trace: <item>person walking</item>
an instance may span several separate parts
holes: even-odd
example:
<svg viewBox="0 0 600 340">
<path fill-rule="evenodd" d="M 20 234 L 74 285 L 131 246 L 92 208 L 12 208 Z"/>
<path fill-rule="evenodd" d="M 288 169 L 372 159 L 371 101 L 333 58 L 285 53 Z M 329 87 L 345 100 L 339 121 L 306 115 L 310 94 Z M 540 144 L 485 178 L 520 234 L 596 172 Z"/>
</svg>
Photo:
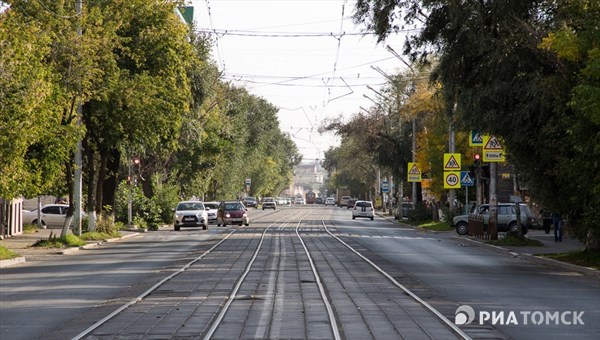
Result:
<svg viewBox="0 0 600 340">
<path fill-rule="evenodd" d="M 556 212 L 552 214 L 552 222 L 554 226 L 554 230 L 555 242 L 562 242 L 562 226 L 563 222 L 559 213 Z"/>
<path fill-rule="evenodd" d="M 546 209 L 542 209 L 541 211 L 541 215 L 543 224 L 543 228 L 545 232 L 545 234 L 549 234 L 550 232 L 551 227 L 552 223 L 552 215 L 550 210 Z"/>
</svg>

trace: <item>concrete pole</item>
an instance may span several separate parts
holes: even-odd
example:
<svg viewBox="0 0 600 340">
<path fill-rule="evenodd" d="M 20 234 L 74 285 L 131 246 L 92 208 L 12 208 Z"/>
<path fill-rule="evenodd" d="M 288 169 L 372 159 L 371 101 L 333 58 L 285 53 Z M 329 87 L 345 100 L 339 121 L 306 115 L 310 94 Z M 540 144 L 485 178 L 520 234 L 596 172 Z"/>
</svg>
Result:
<svg viewBox="0 0 600 340">
<path fill-rule="evenodd" d="M 497 219 L 498 214 L 497 207 L 497 163 L 491 161 L 490 166 L 490 182 L 489 189 L 490 193 L 489 202 L 489 215 L 490 213 L 489 219 L 488 232 L 491 240 L 498 240 Z"/>
<path fill-rule="evenodd" d="M 74 160 L 75 165 L 74 172 L 73 193 L 74 219 L 73 223 L 74 227 L 74 233 L 80 236 L 82 232 L 81 227 L 82 218 L 81 214 L 82 208 L 82 168 L 83 164 L 82 155 L 82 142 L 79 138 L 77 145 L 77 149 L 75 153 Z M 82 16 L 82 0 L 76 0 L 76 12 L 80 19 L 77 28 L 77 35 L 82 36 L 81 20 Z M 79 93 L 79 97 L 77 101 L 77 125 L 81 127 L 82 121 L 82 102 L 81 93 Z"/>
<path fill-rule="evenodd" d="M 412 121 L 412 162 L 416 162 L 416 119 L 415 117 Z M 412 182 L 412 199 L 413 207 L 416 207 L 417 201 L 417 182 Z"/>
<path fill-rule="evenodd" d="M 454 153 L 455 151 L 455 133 L 453 127 L 453 121 L 452 123 L 453 116 L 449 116 L 449 153 Z M 448 199 L 449 201 L 449 206 L 452 211 L 455 207 L 454 203 L 455 199 L 455 190 L 453 189 L 449 189 Z M 453 113 L 456 109 L 456 105 L 455 103 Z"/>
</svg>

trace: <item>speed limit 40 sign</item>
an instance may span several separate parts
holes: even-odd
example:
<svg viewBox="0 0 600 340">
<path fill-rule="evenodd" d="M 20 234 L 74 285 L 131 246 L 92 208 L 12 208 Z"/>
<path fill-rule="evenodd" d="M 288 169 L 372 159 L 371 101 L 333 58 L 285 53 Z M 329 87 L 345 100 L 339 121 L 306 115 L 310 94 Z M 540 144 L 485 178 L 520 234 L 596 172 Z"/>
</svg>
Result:
<svg viewBox="0 0 600 340">
<path fill-rule="evenodd" d="M 448 172 L 444 172 L 444 188 L 447 189 L 458 189 L 461 187 L 460 180 L 460 171 L 446 171 Z"/>
</svg>

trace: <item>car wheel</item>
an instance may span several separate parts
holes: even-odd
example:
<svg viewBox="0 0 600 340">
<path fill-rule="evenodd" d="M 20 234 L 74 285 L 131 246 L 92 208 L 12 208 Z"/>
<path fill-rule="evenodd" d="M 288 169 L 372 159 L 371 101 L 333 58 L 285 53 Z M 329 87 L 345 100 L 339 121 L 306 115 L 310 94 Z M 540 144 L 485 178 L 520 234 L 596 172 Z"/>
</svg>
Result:
<svg viewBox="0 0 600 340">
<path fill-rule="evenodd" d="M 265 209 L 263 206 L 262 210 L 264 211 Z"/>
<path fill-rule="evenodd" d="M 463 222 L 461 222 L 456 225 L 456 232 L 460 235 L 466 235 L 468 231 L 468 227 L 467 223 Z"/>
<path fill-rule="evenodd" d="M 180 227 L 178 226 L 174 226 L 174 230 L 177 231 L 181 230 L 180 229 Z"/>
<path fill-rule="evenodd" d="M 519 228 L 517 223 L 516 222 L 512 222 L 508 225 L 508 229 L 509 233 L 515 234 L 519 232 Z"/>
<path fill-rule="evenodd" d="M 249 226 L 249 223 L 246 223 L 245 226 Z"/>
<path fill-rule="evenodd" d="M 221 227 L 221 224 L 217 224 L 217 227 Z"/>
<path fill-rule="evenodd" d="M 372 222 L 374 219 L 374 217 L 373 217 L 370 218 Z"/>
<path fill-rule="evenodd" d="M 223 222 L 223 227 L 224 227 L 228 226 L 224 223 Z"/>
<path fill-rule="evenodd" d="M 355 216 L 353 216 L 352 219 L 355 220 Z"/>
<path fill-rule="evenodd" d="M 207 230 L 208 228 L 208 226 L 207 225 L 203 225 L 203 230 Z"/>
<path fill-rule="evenodd" d="M 240 228 L 243 224 L 239 224 Z"/>
</svg>

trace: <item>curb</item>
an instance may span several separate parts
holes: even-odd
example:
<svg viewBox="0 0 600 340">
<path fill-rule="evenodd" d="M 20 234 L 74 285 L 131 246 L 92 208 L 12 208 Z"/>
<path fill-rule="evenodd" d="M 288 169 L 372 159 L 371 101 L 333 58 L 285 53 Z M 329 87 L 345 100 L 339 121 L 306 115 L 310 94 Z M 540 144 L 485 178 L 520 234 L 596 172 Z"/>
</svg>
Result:
<svg viewBox="0 0 600 340">
<path fill-rule="evenodd" d="M 67 255 L 75 254 L 81 250 L 91 249 L 96 247 L 102 244 L 107 243 L 113 242 L 125 239 L 139 235 L 139 233 L 131 233 L 133 234 L 128 234 L 121 236 L 123 237 L 109 239 L 105 241 L 101 241 L 90 243 L 80 247 L 73 247 L 65 249 L 59 250 L 57 252 L 58 254 Z M 0 268 L 4 268 L 12 266 L 18 264 L 26 262 L 26 258 L 21 256 L 16 258 L 5 260 L 0 260 Z"/>
<path fill-rule="evenodd" d="M 4 268 L 12 266 L 17 264 L 26 262 L 25 257 L 16 257 L 16 258 L 4 260 L 0 260 L 0 268 Z"/>
<path fill-rule="evenodd" d="M 550 266 L 560 267 L 564 269 L 574 271 L 584 275 L 600 278 L 600 271 L 593 268 L 576 265 L 548 258 L 542 256 L 538 256 L 526 253 L 519 253 L 499 246 L 487 244 L 476 240 L 455 236 L 450 237 L 455 240 L 467 241 L 477 245 L 486 247 L 495 251 L 508 254 L 513 257 L 518 257 L 530 261 Z"/>
</svg>

